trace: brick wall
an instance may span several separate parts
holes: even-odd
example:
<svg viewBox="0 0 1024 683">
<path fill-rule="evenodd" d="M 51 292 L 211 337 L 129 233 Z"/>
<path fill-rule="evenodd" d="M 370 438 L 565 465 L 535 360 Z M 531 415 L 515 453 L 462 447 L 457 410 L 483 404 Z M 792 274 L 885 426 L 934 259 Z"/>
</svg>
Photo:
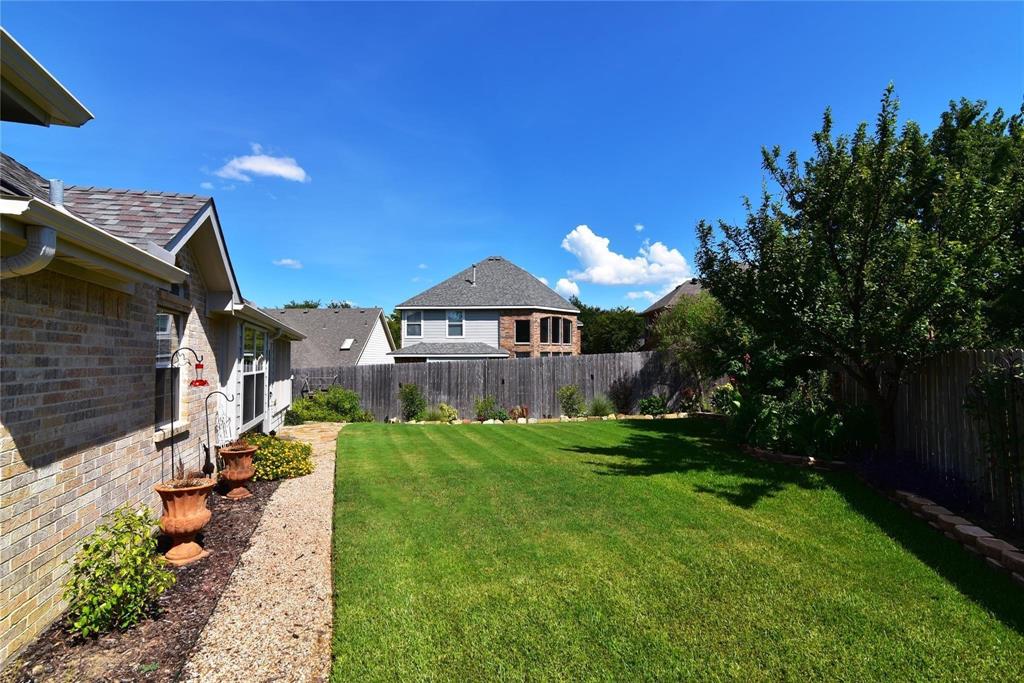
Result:
<svg viewBox="0 0 1024 683">
<path fill-rule="evenodd" d="M 510 353 L 510 357 L 516 357 L 516 353 L 529 353 L 531 357 L 538 357 L 543 353 L 570 353 L 575 356 L 581 354 L 581 343 L 582 329 L 577 327 L 577 318 L 575 314 L 559 314 L 543 311 L 525 310 L 502 311 L 499 321 L 499 346 Z M 551 316 L 571 319 L 573 335 L 571 344 L 542 344 L 540 340 L 540 321 L 544 318 Z M 518 320 L 529 320 L 531 327 L 530 344 L 516 344 L 515 339 L 515 327 Z"/>
<path fill-rule="evenodd" d="M 159 514 L 161 502 L 152 489 L 168 469 L 170 442 L 158 439 L 154 427 L 154 397 L 155 319 L 158 297 L 155 287 L 138 284 L 130 295 L 45 270 L 38 273 L 4 281 L 0 313 L 0 557 L 0 661 L 4 661 L 46 627 L 62 610 L 60 596 L 68 565 L 82 539 L 93 530 L 102 517 L 123 503 L 148 504 Z M 206 356 L 206 376 L 216 388 L 217 376 L 211 322 L 204 317 L 206 289 L 199 276 L 193 276 L 190 289 L 195 309 L 184 315 L 184 341 Z M 191 367 L 181 371 L 182 418 L 188 431 L 176 438 L 176 449 L 196 460 L 199 436 L 205 437 L 201 389 L 187 389 Z M 194 273 L 190 254 L 184 252 L 179 264 Z"/>
</svg>

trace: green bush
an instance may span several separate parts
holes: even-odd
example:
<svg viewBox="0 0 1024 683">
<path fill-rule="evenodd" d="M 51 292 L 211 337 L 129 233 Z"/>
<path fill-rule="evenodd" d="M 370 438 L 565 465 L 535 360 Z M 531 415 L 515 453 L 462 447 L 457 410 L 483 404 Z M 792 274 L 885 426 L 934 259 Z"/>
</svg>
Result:
<svg viewBox="0 0 1024 683">
<path fill-rule="evenodd" d="M 294 400 L 290 410 L 285 414 L 285 424 L 301 424 L 305 422 L 359 422 L 372 421 L 372 415 L 366 419 L 369 414 L 361 409 L 359 397 L 355 392 L 338 386 L 331 386 L 327 391 L 319 392 L 314 392 L 305 397 L 298 398 Z"/>
<path fill-rule="evenodd" d="M 736 413 L 740 406 L 741 402 L 741 396 L 738 390 L 730 383 L 725 383 L 714 388 L 711 392 L 710 403 L 715 413 L 726 415 L 732 415 Z"/>
<path fill-rule="evenodd" d="M 438 408 L 429 408 L 423 415 L 423 420 L 429 422 L 445 422 L 444 417 L 441 412 Z"/>
<path fill-rule="evenodd" d="M 441 403 L 438 407 L 438 411 L 441 415 L 444 422 L 456 422 L 459 418 L 458 411 L 453 407 L 445 403 Z"/>
<path fill-rule="evenodd" d="M 477 420 L 482 421 L 493 419 L 503 419 L 499 416 L 504 412 L 497 406 L 496 399 L 492 396 L 485 396 L 474 403 L 474 408 Z M 505 420 L 508 419 L 506 414 Z"/>
<path fill-rule="evenodd" d="M 423 420 L 427 406 L 427 403 L 418 385 L 409 383 L 401 386 L 399 392 L 399 396 L 403 421 Z"/>
<path fill-rule="evenodd" d="M 314 469 L 311 444 L 302 442 L 286 440 L 274 436 L 257 434 L 246 434 L 246 440 L 258 448 L 253 458 L 255 473 L 254 479 L 263 481 L 292 478 L 310 474 Z"/>
<path fill-rule="evenodd" d="M 156 519 L 147 507 L 135 511 L 126 505 L 114 510 L 109 522 L 101 525 L 87 537 L 72 563 L 63 596 L 68 604 L 68 614 L 71 630 L 82 636 L 92 636 L 115 629 L 126 629 L 140 622 L 153 608 L 159 595 L 174 583 L 175 577 L 166 567 L 166 561 L 157 552 Z"/>
<path fill-rule="evenodd" d="M 509 411 L 510 419 L 529 419 L 529 407 L 524 404 L 512 407 Z"/>
<path fill-rule="evenodd" d="M 571 417 L 578 417 L 584 415 L 586 410 L 585 402 L 581 390 L 575 385 L 567 385 L 559 388 L 556 394 L 561 408 L 562 414 Z"/>
<path fill-rule="evenodd" d="M 611 414 L 614 410 L 612 403 L 606 396 L 597 395 L 590 404 L 589 413 L 592 416 L 603 417 Z"/>
<path fill-rule="evenodd" d="M 668 412 L 667 399 L 663 396 L 657 395 L 653 395 L 640 400 L 638 406 L 639 415 L 662 415 Z"/>
</svg>

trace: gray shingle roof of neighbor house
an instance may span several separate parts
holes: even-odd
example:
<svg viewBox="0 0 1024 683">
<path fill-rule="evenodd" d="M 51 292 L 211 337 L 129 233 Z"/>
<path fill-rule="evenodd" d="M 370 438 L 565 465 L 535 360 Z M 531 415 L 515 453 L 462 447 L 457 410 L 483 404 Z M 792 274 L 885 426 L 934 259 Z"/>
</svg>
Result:
<svg viewBox="0 0 1024 683">
<path fill-rule="evenodd" d="M 675 305 L 681 296 L 687 295 L 694 296 L 704 290 L 697 278 L 693 278 L 683 282 L 643 311 L 644 315 L 650 314 L 665 308 L 669 308 Z"/>
<path fill-rule="evenodd" d="M 70 185 L 65 185 L 64 205 L 67 210 L 97 227 L 136 246 L 145 246 L 149 241 L 165 248 L 212 199 L 206 196 L 165 192 L 126 190 Z M 32 196 L 45 200 L 49 197 L 49 181 L 11 157 L 3 153 L 0 171 L 0 184 L 7 191 L 27 197 Z"/>
<path fill-rule="evenodd" d="M 382 308 L 336 309 L 263 309 L 269 314 L 305 334 L 307 338 L 301 342 L 293 342 L 291 349 L 293 367 L 302 368 L 353 366 L 357 363 L 374 328 L 383 315 Z M 352 347 L 346 351 L 341 348 L 346 339 L 353 339 Z M 391 338 L 384 321 L 385 333 Z"/>
<path fill-rule="evenodd" d="M 500 256 L 490 256 L 400 304 L 395 308 L 531 308 L 550 309 L 568 312 L 578 312 L 577 308 L 531 274 Z"/>
<path fill-rule="evenodd" d="M 420 343 L 393 351 L 388 355 L 397 356 L 410 356 L 414 357 L 423 356 L 435 357 L 440 356 L 475 356 L 508 357 L 508 352 L 480 342 Z"/>
</svg>

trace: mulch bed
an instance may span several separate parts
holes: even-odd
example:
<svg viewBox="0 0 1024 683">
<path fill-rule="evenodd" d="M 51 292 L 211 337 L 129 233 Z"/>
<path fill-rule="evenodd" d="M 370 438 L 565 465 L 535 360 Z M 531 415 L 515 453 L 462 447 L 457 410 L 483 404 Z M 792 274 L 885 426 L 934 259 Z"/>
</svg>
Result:
<svg viewBox="0 0 1024 683">
<path fill-rule="evenodd" d="M 199 562 L 173 570 L 178 581 L 159 598 L 159 614 L 127 631 L 110 633 L 95 639 L 84 639 L 70 634 L 61 618 L 25 649 L 0 677 L 5 683 L 47 681 L 171 681 L 177 678 L 241 556 L 247 548 L 269 498 L 277 487 L 277 482 L 257 482 L 249 484 L 254 495 L 242 501 L 231 502 L 214 492 L 208 504 L 214 515 L 198 540 L 212 554 Z"/>
</svg>

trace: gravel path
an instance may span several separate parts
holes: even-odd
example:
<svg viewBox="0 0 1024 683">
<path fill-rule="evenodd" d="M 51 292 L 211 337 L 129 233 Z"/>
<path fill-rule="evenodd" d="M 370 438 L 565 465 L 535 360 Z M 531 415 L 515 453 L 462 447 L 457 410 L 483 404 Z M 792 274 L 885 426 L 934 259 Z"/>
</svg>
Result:
<svg viewBox="0 0 1024 683">
<path fill-rule="evenodd" d="M 335 444 L 340 424 L 311 424 L 283 428 L 278 435 L 312 443 L 316 467 L 311 475 L 282 482 L 268 503 L 248 550 L 244 553 L 184 669 L 181 681 L 326 681 L 329 677 L 332 616 L 330 565 Z"/>
</svg>

